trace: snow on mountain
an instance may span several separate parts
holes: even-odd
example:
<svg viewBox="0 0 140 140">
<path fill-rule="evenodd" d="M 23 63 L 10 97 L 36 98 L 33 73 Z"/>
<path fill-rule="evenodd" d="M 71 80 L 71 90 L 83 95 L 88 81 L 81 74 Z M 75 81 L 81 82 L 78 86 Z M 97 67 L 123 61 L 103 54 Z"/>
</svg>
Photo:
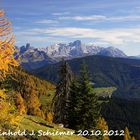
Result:
<svg viewBox="0 0 140 140">
<path fill-rule="evenodd" d="M 114 57 L 126 57 L 126 55 L 120 50 L 116 48 L 112 47 L 105 48 L 93 45 L 90 44 L 90 45 L 83 44 L 80 40 L 76 40 L 76 41 L 68 43 L 68 44 L 61 43 L 53 45 L 51 45 L 45 48 L 36 48 L 32 47 L 29 43 L 25 46 L 20 47 L 19 50 L 19 54 L 21 57 L 22 64 L 23 63 L 29 63 L 33 65 L 32 67 L 39 67 L 45 64 L 58 62 L 59 61 L 63 58 L 68 59 L 72 59 L 78 57 L 82 57 L 92 55 L 100 55 Z"/>
<path fill-rule="evenodd" d="M 112 47 L 107 47 L 109 48 L 105 48 L 101 50 L 98 54 L 99 55 L 107 56 L 114 57 L 126 57 L 126 54 L 123 54 L 125 53 L 120 50 L 116 48 Z"/>
<path fill-rule="evenodd" d="M 124 57 L 126 56 L 123 52 L 118 49 L 111 47 L 105 48 L 93 45 L 89 45 L 81 44 L 83 43 L 79 40 L 77 40 L 68 44 L 57 44 L 49 46 L 45 49 L 47 55 L 54 58 L 63 57 L 71 58 L 75 57 L 79 57 L 89 55 L 102 55 L 114 57 Z"/>
<path fill-rule="evenodd" d="M 84 44 L 82 44 L 80 40 L 78 40 L 73 42 L 72 42 L 68 44 L 62 44 L 62 43 L 49 46 L 45 49 L 46 52 L 48 56 L 56 58 L 59 57 L 76 57 L 88 55 L 97 54 L 101 49 L 100 47 L 94 46 L 88 46 Z"/>
<path fill-rule="evenodd" d="M 37 48 L 35 48 L 31 46 L 29 45 L 31 44 L 26 44 L 26 46 L 23 46 L 19 48 L 19 50 L 18 54 L 15 54 L 20 56 L 21 63 L 24 68 L 28 70 L 31 69 L 35 69 L 43 66 L 47 64 L 54 63 L 55 61 L 46 54 L 45 51 L 41 50 Z"/>
</svg>

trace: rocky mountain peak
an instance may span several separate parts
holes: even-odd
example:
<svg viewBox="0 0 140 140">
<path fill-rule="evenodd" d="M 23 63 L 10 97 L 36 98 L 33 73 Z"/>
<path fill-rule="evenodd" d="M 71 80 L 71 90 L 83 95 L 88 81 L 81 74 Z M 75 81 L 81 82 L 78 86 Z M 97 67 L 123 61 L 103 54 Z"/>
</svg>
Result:
<svg viewBox="0 0 140 140">
<path fill-rule="evenodd" d="M 79 40 L 77 40 L 75 41 L 70 43 L 69 45 L 72 46 L 81 46 L 82 44 L 83 43 Z"/>
<path fill-rule="evenodd" d="M 45 48 L 36 48 L 31 46 L 30 43 L 28 43 L 24 46 L 20 47 L 19 50 L 22 60 L 22 62 L 28 62 L 36 64 L 35 66 L 37 67 L 39 62 L 40 66 L 42 61 L 44 64 L 49 63 L 56 62 L 60 61 L 63 56 L 66 59 L 71 59 L 79 57 L 83 57 L 91 55 L 98 55 L 114 57 L 126 57 L 126 55 L 120 50 L 116 48 L 112 47 L 105 48 L 101 47 L 91 44 L 87 45 L 82 43 L 80 40 L 77 40 L 75 41 L 67 44 L 61 43 L 48 46 Z"/>
</svg>

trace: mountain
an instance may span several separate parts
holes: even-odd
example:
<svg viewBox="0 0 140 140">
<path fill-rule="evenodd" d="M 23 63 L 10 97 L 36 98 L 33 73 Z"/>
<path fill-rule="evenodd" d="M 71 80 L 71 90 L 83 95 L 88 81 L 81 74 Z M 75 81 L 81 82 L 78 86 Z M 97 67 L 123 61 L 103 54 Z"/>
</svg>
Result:
<svg viewBox="0 0 140 140">
<path fill-rule="evenodd" d="M 72 59 L 73 60 L 68 60 L 68 62 L 72 69 L 75 74 L 78 75 L 80 70 L 80 64 L 84 61 L 88 64 L 89 70 L 91 73 L 91 78 L 93 82 L 95 87 L 108 87 L 112 86 L 117 88 L 117 90 L 115 94 L 114 92 L 114 96 L 118 96 L 124 98 L 132 98 L 130 99 L 140 98 L 140 60 L 129 59 L 123 58 L 117 58 L 101 56 L 96 56 L 92 55 L 94 56 L 89 56 L 85 57 Z M 58 70 L 61 64 L 62 63 L 59 63 L 55 64 L 51 64 L 43 67 L 39 69 L 37 69 L 33 71 L 34 74 L 41 77 L 41 78 L 51 80 L 49 81 L 57 82 L 58 78 Z"/>
<path fill-rule="evenodd" d="M 134 59 L 140 59 L 140 55 L 136 55 L 138 56 L 129 56 L 129 58 Z"/>
<path fill-rule="evenodd" d="M 46 52 L 48 56 L 55 58 L 64 57 L 68 58 L 79 57 L 87 55 L 91 55 L 99 53 L 102 49 L 103 48 L 92 45 L 89 46 L 89 45 L 82 44 L 80 40 L 78 40 L 73 42 L 72 42 L 68 44 L 62 44 L 62 43 L 54 45 L 49 46 L 46 48 Z"/>
<path fill-rule="evenodd" d="M 126 55 L 120 50 L 116 48 L 112 47 L 105 48 L 93 45 L 89 45 L 83 44 L 80 40 L 76 40 L 76 41 L 66 44 L 62 43 L 51 45 L 45 48 L 35 48 L 30 45 L 31 44 L 26 44 L 26 46 L 23 46 L 19 48 L 19 54 L 21 59 L 22 65 L 25 69 L 29 70 L 31 69 L 35 69 L 47 65 L 45 64 L 50 64 L 58 62 L 63 58 L 67 59 L 67 60 L 79 57 L 83 57 L 93 55 L 109 56 L 114 57 L 126 57 Z"/>
<path fill-rule="evenodd" d="M 18 49 L 19 50 L 18 54 L 20 57 L 21 63 L 22 61 L 22 66 L 26 69 L 28 70 L 33 69 L 35 69 L 43 66 L 47 64 L 53 63 L 55 62 L 52 58 L 48 57 L 48 56 L 45 52 L 38 49 L 39 48 L 35 48 L 31 46 L 30 46 L 29 42 L 28 44 L 25 45 L 27 46 L 23 46 Z"/>
<path fill-rule="evenodd" d="M 120 50 L 116 48 L 112 47 L 107 47 L 109 48 L 105 48 L 100 51 L 97 55 L 107 56 L 114 57 L 126 57 L 126 55 Z"/>
<path fill-rule="evenodd" d="M 120 57 L 126 57 L 126 56 L 123 52 L 118 49 L 111 47 L 105 48 L 93 45 L 91 45 L 81 44 L 83 43 L 79 40 L 77 40 L 68 44 L 62 44 L 62 43 L 54 45 L 48 46 L 45 50 L 46 53 L 49 57 L 54 58 L 64 57 L 67 58 L 72 58 L 85 56 L 94 55 L 101 55 L 105 56 Z"/>
</svg>

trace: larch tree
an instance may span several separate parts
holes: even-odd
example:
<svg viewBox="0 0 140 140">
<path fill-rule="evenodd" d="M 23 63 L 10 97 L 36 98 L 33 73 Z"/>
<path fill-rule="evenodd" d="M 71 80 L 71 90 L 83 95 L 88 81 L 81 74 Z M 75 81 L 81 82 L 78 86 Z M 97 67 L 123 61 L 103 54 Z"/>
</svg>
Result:
<svg viewBox="0 0 140 140">
<path fill-rule="evenodd" d="M 123 139 L 126 140 L 135 140 L 135 137 L 130 135 L 130 132 L 128 128 L 126 126 L 125 128 L 125 134 Z"/>
<path fill-rule="evenodd" d="M 134 136 L 130 139 L 132 140 L 136 140 Z"/>
<path fill-rule="evenodd" d="M 108 125 L 104 118 L 103 117 L 99 117 L 97 124 L 97 129 L 101 130 L 104 134 L 104 131 L 109 131 Z M 101 139 L 104 140 L 110 140 L 108 135 L 104 135 L 106 136 L 101 136 Z"/>
<path fill-rule="evenodd" d="M 5 16 L 5 15 L 4 11 L 0 9 L 0 81 L 3 80 L 10 71 L 10 65 L 12 66 L 16 66 L 18 65 L 18 61 L 14 58 L 15 49 L 14 45 L 15 41 L 14 36 L 12 32 L 12 29 L 11 24 Z M 14 106 L 9 103 L 11 102 L 7 101 L 8 97 L 8 96 L 5 92 L 5 90 L 0 88 L 0 111 L 1 109 L 0 118 L 0 124 L 6 123 L 4 122 L 12 123 L 16 123 L 16 118 L 17 120 L 18 116 L 10 112 L 13 112 Z"/>
<path fill-rule="evenodd" d="M 16 99 L 16 105 L 18 109 L 20 115 L 25 114 L 26 114 L 26 109 L 25 102 L 20 93 L 16 93 L 15 95 Z"/>
<path fill-rule="evenodd" d="M 7 75 L 5 74 L 9 73 L 10 67 L 9 67 L 10 65 L 15 66 L 19 65 L 18 64 L 17 60 L 15 60 L 14 56 L 15 50 L 16 52 L 14 45 L 15 41 L 14 36 L 12 32 L 12 29 L 11 24 L 7 18 L 6 19 L 5 14 L 3 10 L 0 10 L 0 79 L 2 79 Z"/>
<path fill-rule="evenodd" d="M 125 131 L 124 140 L 131 140 L 131 138 L 130 133 L 128 128 L 126 126 Z"/>
<path fill-rule="evenodd" d="M 33 89 L 31 89 L 29 96 L 28 94 L 27 105 L 27 114 L 32 115 L 38 116 L 44 118 L 45 118 L 43 111 L 40 109 L 41 105 L 40 101 L 37 95 L 36 96 L 36 91 Z"/>
</svg>

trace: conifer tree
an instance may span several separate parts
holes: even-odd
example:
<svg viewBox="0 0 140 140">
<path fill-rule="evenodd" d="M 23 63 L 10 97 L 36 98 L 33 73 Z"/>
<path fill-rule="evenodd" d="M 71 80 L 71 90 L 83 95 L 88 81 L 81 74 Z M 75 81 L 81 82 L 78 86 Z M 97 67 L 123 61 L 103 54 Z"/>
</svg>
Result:
<svg viewBox="0 0 140 140">
<path fill-rule="evenodd" d="M 66 125 L 67 127 L 68 121 L 68 113 L 69 103 L 70 93 L 70 89 L 72 81 L 72 72 L 67 62 L 63 60 L 62 59 L 62 63 L 59 73 L 59 82 L 57 83 L 56 92 L 56 93 L 53 99 L 53 107 L 54 117 L 53 121 L 56 123 L 63 123 L 65 127 Z"/>
<path fill-rule="evenodd" d="M 81 120 L 81 124 L 79 125 L 79 129 L 83 129 L 83 130 L 87 129 L 91 129 L 96 126 L 96 124 L 100 114 L 100 106 L 98 102 L 98 99 L 95 93 L 93 93 L 93 85 L 91 84 L 90 75 L 88 68 L 88 67 L 84 61 L 82 65 L 81 64 L 80 79 L 79 81 L 80 85 L 80 89 L 81 97 L 80 106 L 82 107 L 81 110 L 80 114 L 81 114 L 80 118 Z"/>
<path fill-rule="evenodd" d="M 79 78 L 78 82 L 73 82 L 74 85 L 71 88 L 71 106 L 72 104 L 71 111 L 69 112 L 73 113 L 70 115 L 70 123 L 69 122 L 70 127 L 74 129 L 79 130 L 93 129 L 96 125 L 98 119 L 100 115 L 100 106 L 98 102 L 98 99 L 95 93 L 93 93 L 93 85 L 91 84 L 89 71 L 87 66 L 84 61 L 83 64 L 81 66 L 80 78 Z M 74 120 L 73 123 L 71 121 Z"/>
<path fill-rule="evenodd" d="M 79 111 L 81 110 L 79 105 L 80 101 L 80 92 L 79 92 L 80 90 L 78 80 L 75 75 L 74 77 L 71 85 L 70 98 L 70 105 L 68 109 L 68 127 L 74 129 L 76 129 L 76 125 L 80 123 L 79 120 Z"/>
</svg>

